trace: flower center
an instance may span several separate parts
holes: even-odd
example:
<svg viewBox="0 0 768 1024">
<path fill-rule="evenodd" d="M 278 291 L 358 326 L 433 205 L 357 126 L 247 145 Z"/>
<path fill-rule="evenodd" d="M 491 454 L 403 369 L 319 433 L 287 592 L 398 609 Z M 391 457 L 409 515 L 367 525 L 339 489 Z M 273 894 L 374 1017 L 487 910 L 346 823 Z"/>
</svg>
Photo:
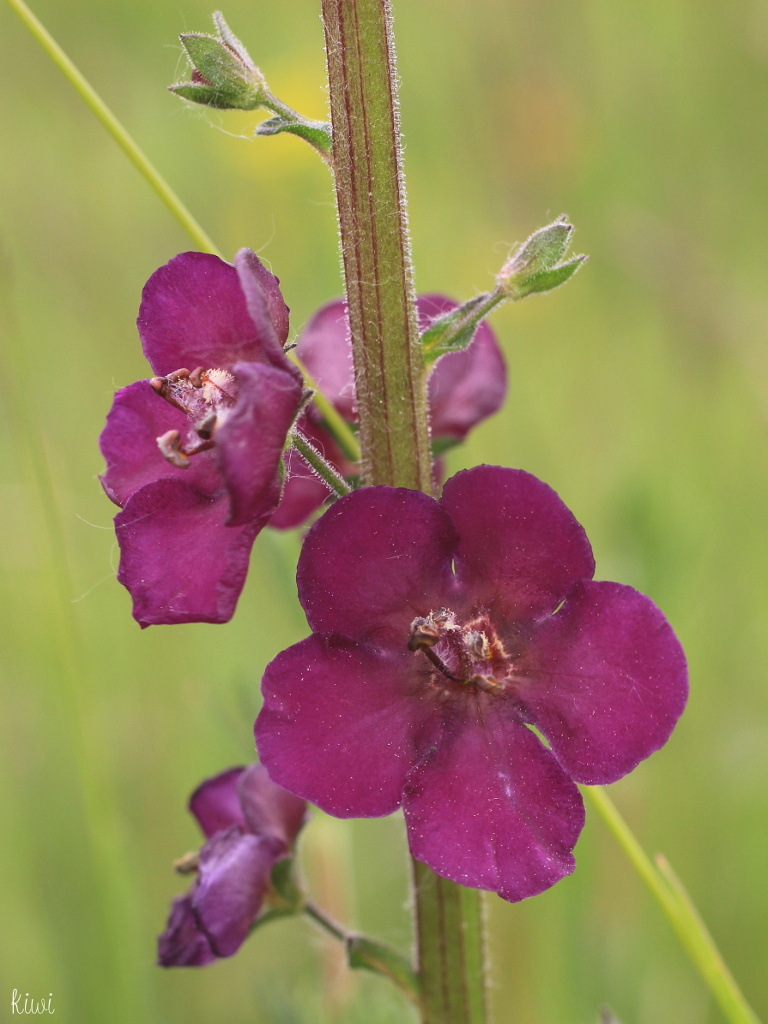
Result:
<svg viewBox="0 0 768 1024">
<path fill-rule="evenodd" d="M 456 683 L 466 685 L 492 693 L 499 693 L 504 689 L 505 681 L 512 667 L 509 657 L 497 635 L 493 624 L 487 615 L 480 615 L 466 623 L 459 622 L 455 614 L 447 608 L 431 612 L 425 617 L 417 617 L 412 621 L 409 631 L 408 649 L 425 655 L 443 677 Z"/>
<path fill-rule="evenodd" d="M 158 447 L 166 460 L 180 468 L 188 468 L 190 456 L 213 447 L 213 434 L 237 401 L 239 386 L 233 374 L 222 369 L 198 367 L 191 372 L 186 368 L 178 370 L 164 377 L 156 377 L 148 381 L 157 394 L 186 415 L 191 420 L 192 432 L 183 444 L 179 430 L 171 430 L 157 438 Z"/>
</svg>

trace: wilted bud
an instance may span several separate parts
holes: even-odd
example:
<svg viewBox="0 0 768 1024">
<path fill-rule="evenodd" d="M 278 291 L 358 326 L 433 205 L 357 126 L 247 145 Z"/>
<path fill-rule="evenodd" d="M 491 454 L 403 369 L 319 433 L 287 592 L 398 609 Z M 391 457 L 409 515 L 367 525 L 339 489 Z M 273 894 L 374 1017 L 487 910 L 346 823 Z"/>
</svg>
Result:
<svg viewBox="0 0 768 1024">
<path fill-rule="evenodd" d="M 213 16 L 218 36 L 196 33 L 185 33 L 179 37 L 194 68 L 190 82 L 176 84 L 169 87 L 171 91 L 188 100 L 220 109 L 233 109 L 252 110 L 263 106 L 267 91 L 266 83 L 263 75 L 253 62 L 244 46 L 231 31 L 220 12 L 215 12 Z"/>
</svg>

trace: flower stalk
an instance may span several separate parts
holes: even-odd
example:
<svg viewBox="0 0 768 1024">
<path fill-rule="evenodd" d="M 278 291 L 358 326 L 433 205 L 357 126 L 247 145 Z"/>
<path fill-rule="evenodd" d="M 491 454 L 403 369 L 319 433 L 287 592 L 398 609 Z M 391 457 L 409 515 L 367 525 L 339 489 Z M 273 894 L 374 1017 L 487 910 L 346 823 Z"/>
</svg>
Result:
<svg viewBox="0 0 768 1024">
<path fill-rule="evenodd" d="M 294 429 L 289 441 L 316 474 L 320 477 L 337 496 L 341 497 L 351 492 L 351 488 L 335 469 L 298 429 Z"/>
<path fill-rule="evenodd" d="M 365 484 L 400 486 L 431 492 L 432 477 L 426 403 L 426 373 L 419 342 L 402 167 L 391 12 L 389 0 L 323 0 L 322 13 L 325 31 L 333 141 L 333 161 L 360 424 L 363 476 Z M 413 861 L 417 964 L 421 988 L 420 1010 L 423 1024 L 481 1024 L 485 1017 L 483 953 L 480 894 L 434 875 L 425 865 Z"/>
</svg>

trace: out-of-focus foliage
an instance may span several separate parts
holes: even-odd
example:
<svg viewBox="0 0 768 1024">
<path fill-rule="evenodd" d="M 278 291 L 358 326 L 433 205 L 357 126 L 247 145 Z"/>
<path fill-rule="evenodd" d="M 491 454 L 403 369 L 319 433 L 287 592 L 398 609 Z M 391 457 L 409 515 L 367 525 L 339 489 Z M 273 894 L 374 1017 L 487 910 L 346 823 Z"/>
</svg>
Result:
<svg viewBox="0 0 768 1024">
<path fill-rule="evenodd" d="M 768 15 L 759 1 L 642 0 L 637 4 L 520 0 L 421 0 L 396 7 L 407 169 L 418 288 L 466 298 L 488 289 L 510 246 L 565 209 L 577 228 L 575 244 L 591 261 L 567 289 L 498 311 L 493 319 L 510 364 L 511 397 L 505 410 L 449 456 L 450 470 L 481 461 L 524 467 L 552 483 L 585 526 L 595 546 L 599 577 L 624 580 L 649 594 L 665 611 L 689 651 L 691 705 L 668 747 L 612 791 L 646 848 L 664 851 L 685 881 L 757 1012 L 768 1015 L 764 935 L 768 909 L 768 438 L 768 304 L 764 285 L 768 100 Z M 129 616 L 129 597 L 114 580 L 113 509 L 99 488 L 97 436 L 115 389 L 146 374 L 134 325 L 142 285 L 153 269 L 190 244 L 8 9 L 0 5 L 0 139 L 1 520 L 2 630 L 0 745 L 0 914 L 0 999 L 14 990 L 52 998 L 60 1024 L 401 1022 L 406 1005 L 377 978 L 346 973 L 342 953 L 303 922 L 288 920 L 256 934 L 234 959 L 197 972 L 154 968 L 154 938 L 180 885 L 170 862 L 199 842 L 184 801 L 201 778 L 250 759 L 260 673 L 271 656 L 306 632 L 291 584 L 299 538 L 263 534 L 236 618 L 225 627 L 138 628 Z M 288 137 L 251 141 L 253 115 L 187 108 L 164 87 L 186 75 L 177 33 L 211 30 L 208 1 L 56 4 L 42 0 L 36 9 L 228 255 L 251 245 L 281 278 L 296 328 L 341 288 L 328 169 L 308 148 Z M 600 823 L 589 817 L 573 878 L 519 907 L 488 900 L 497 1021 L 585 1024 L 607 1003 L 625 1024 L 715 1024 L 721 1019 L 662 919 Z M 400 821 L 334 822 L 317 814 L 304 834 L 304 863 L 315 897 L 340 919 L 408 948 L 407 869 Z M 307 0 L 268 5 L 232 0 L 223 13 L 280 96 L 310 118 L 326 115 L 320 4 Z"/>
</svg>

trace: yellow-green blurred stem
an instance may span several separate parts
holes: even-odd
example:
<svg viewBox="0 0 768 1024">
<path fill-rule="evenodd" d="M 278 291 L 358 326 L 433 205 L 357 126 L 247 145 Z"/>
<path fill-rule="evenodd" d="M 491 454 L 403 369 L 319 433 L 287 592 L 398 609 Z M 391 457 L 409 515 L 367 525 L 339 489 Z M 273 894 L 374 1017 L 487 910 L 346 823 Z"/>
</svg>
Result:
<svg viewBox="0 0 768 1024">
<path fill-rule="evenodd" d="M 643 850 L 603 787 L 582 787 L 583 794 L 597 811 L 660 906 L 699 973 L 709 988 L 725 1016 L 733 1024 L 761 1024 L 745 999 L 685 889 L 664 857 L 656 857 L 656 867 Z"/>
</svg>

